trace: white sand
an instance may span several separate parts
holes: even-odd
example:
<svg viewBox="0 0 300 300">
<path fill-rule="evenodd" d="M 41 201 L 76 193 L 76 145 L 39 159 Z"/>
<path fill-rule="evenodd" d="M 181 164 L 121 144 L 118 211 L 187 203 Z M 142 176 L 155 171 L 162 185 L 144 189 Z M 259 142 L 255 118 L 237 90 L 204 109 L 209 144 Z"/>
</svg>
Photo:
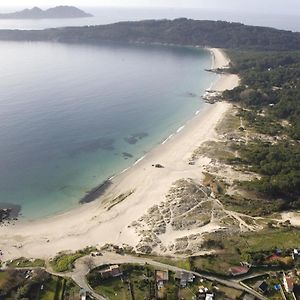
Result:
<svg viewBox="0 0 300 300">
<path fill-rule="evenodd" d="M 106 194 L 99 200 L 68 212 L 64 214 L 36 221 L 22 221 L 13 226 L 0 226 L 0 248 L 4 254 L 3 260 L 22 256 L 48 258 L 63 250 L 77 250 L 89 245 L 102 245 L 109 243 L 120 245 L 124 244 L 136 245 L 139 238 L 133 229 L 127 228 L 131 223 L 141 217 L 150 207 L 163 201 L 167 192 L 175 181 L 182 178 L 192 178 L 200 181 L 202 177 L 202 168 L 198 166 L 189 166 L 188 161 L 194 150 L 204 142 L 216 137 L 215 126 L 222 118 L 224 114 L 231 106 L 226 103 L 219 103 L 212 105 L 207 105 L 205 109 L 188 122 L 184 128 L 166 142 L 156 147 L 141 161 L 122 174 L 113 179 L 113 184 Z M 212 89 L 218 90 L 231 89 L 238 85 L 238 77 L 234 75 L 221 75 Z M 104 198 L 117 196 L 130 190 L 136 191 L 125 200 L 107 212 L 101 204 Z M 211 49 L 214 56 L 214 68 L 226 66 L 229 60 L 220 49 Z M 157 163 L 162 164 L 166 168 L 160 169 L 151 166 Z M 205 165 L 205 160 L 200 164 Z"/>
</svg>

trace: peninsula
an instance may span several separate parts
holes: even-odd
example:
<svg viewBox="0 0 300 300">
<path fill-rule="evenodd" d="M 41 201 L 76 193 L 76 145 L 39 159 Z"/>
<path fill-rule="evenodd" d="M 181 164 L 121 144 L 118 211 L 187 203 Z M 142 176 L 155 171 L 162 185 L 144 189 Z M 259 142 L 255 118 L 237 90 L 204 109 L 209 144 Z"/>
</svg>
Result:
<svg viewBox="0 0 300 300">
<path fill-rule="evenodd" d="M 31 9 L 25 9 L 21 11 L 10 13 L 0 14 L 0 19 L 54 19 L 77 18 L 81 18 L 92 17 L 92 15 L 72 6 L 56 6 L 58 7 L 51 8 L 44 10 L 38 7 L 34 7 Z"/>
</svg>

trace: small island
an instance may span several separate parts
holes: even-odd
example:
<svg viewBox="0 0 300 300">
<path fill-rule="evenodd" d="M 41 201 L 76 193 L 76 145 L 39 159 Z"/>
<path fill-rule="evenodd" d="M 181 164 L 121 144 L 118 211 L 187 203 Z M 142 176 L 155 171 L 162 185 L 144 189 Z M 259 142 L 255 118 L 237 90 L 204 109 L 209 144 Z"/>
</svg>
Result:
<svg viewBox="0 0 300 300">
<path fill-rule="evenodd" d="M 58 7 L 51 8 L 44 10 L 38 7 L 35 7 L 31 9 L 26 9 L 16 12 L 10 13 L 0 14 L 0 19 L 55 19 L 76 18 L 80 18 L 93 17 L 93 15 L 92 15 L 72 6 L 56 6 Z"/>
</svg>

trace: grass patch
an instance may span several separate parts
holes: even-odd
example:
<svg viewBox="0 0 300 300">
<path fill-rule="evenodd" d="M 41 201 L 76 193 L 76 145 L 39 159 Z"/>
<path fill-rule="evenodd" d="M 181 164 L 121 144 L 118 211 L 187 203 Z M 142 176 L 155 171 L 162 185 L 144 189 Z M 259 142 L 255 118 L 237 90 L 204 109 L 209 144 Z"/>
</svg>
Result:
<svg viewBox="0 0 300 300">
<path fill-rule="evenodd" d="M 257 266 L 270 264 L 272 265 L 276 264 L 276 262 L 269 262 L 267 257 L 275 252 L 276 249 L 280 249 L 288 255 L 293 248 L 297 247 L 300 243 L 300 229 L 275 229 L 271 230 L 267 229 L 262 231 L 253 233 L 254 232 L 240 234 L 216 233 L 207 235 L 206 239 L 212 240 L 216 243 L 222 243 L 223 249 L 214 255 L 195 257 L 191 258 L 191 265 L 193 270 L 204 271 L 209 273 L 213 273 L 221 275 L 229 275 L 228 273 L 230 267 L 239 265 L 241 261 L 245 261 L 257 265 Z M 291 263 L 291 259 L 283 259 L 277 261 L 277 265 L 289 267 Z"/>
<path fill-rule="evenodd" d="M 58 294 L 60 294 L 60 291 L 57 292 L 57 289 L 59 289 L 61 285 L 62 284 L 60 284 L 63 279 L 55 277 L 51 277 L 51 279 L 45 283 L 43 291 L 40 295 L 40 299 L 43 300 L 51 300 L 55 299 L 59 300 Z"/>
<path fill-rule="evenodd" d="M 145 266 L 133 264 L 123 264 L 121 267 L 123 271 L 123 276 L 119 278 L 102 279 L 98 272 L 99 268 L 97 268 L 88 275 L 88 281 L 93 288 L 100 294 L 114 300 L 130 300 L 134 299 L 138 300 L 147 299 L 156 299 L 156 283 L 155 270 L 157 269 L 150 265 L 145 265 Z M 178 284 L 175 280 L 173 272 L 169 272 L 169 279 L 159 291 L 157 297 L 160 299 L 177 299 Z"/>
<path fill-rule="evenodd" d="M 95 291 L 99 294 L 103 295 L 107 297 L 112 300 L 131 300 L 131 295 L 124 283 L 119 279 L 109 279 L 105 281 L 100 285 L 95 287 Z"/>
<path fill-rule="evenodd" d="M 55 272 L 62 272 L 71 271 L 74 267 L 74 262 L 79 258 L 87 255 L 94 251 L 97 251 L 97 249 L 93 247 L 88 247 L 84 249 L 77 251 L 73 253 L 60 253 L 50 261 L 50 264 Z"/>
<path fill-rule="evenodd" d="M 8 264 L 9 267 L 22 268 L 33 267 L 31 268 L 38 267 L 45 267 L 45 261 L 41 259 L 27 259 L 22 257 L 17 259 L 16 259 L 9 263 Z"/>
<path fill-rule="evenodd" d="M 245 214 L 253 217 L 258 216 L 266 216 L 278 211 L 281 211 L 284 201 L 279 199 L 277 200 L 271 200 L 263 198 L 258 195 L 253 193 L 251 194 L 248 193 L 247 198 L 239 194 L 230 195 L 226 194 L 222 195 L 218 198 L 222 203 L 226 209 Z"/>
<path fill-rule="evenodd" d="M 9 274 L 7 272 L 1 271 L 0 272 L 0 289 L 2 289 L 2 287 L 6 284 L 9 279 Z"/>
<path fill-rule="evenodd" d="M 216 130 L 219 134 L 223 134 L 231 132 L 239 129 L 240 125 L 240 119 L 238 115 L 236 115 L 234 111 L 229 111 L 219 123 L 216 128 Z"/>
<path fill-rule="evenodd" d="M 231 160 L 235 159 L 235 152 L 234 152 L 237 148 L 237 146 L 233 143 L 228 141 L 224 142 L 209 141 L 204 143 L 199 147 L 199 148 L 195 150 L 192 156 L 192 160 L 196 160 L 199 156 L 203 155 L 210 158 L 215 159 L 217 159 L 222 162 L 226 163 Z"/>
<path fill-rule="evenodd" d="M 283 230 L 264 231 L 249 235 L 245 235 L 245 241 L 249 248 L 254 252 L 265 251 L 272 250 L 276 248 L 287 249 L 291 249 L 299 246 L 300 242 L 300 230 L 296 229 L 281 229 Z"/>
<path fill-rule="evenodd" d="M 138 256 L 140 257 L 152 259 L 153 260 L 164 264 L 173 266 L 187 270 L 191 270 L 190 258 L 184 258 L 180 259 L 171 257 L 164 256 L 148 255 L 143 255 L 139 254 Z"/>
<path fill-rule="evenodd" d="M 123 276 L 118 278 L 114 278 L 102 279 L 97 271 L 101 268 L 97 268 L 90 273 L 87 277 L 90 284 L 95 290 L 98 293 L 102 295 L 107 297 L 112 300 L 132 300 L 132 294 L 134 297 L 134 299 L 139 299 L 150 298 L 155 296 L 154 289 L 155 289 L 154 276 L 154 269 L 150 266 L 145 267 L 140 265 L 125 264 L 121 266 L 123 271 Z M 102 266 L 102 268 L 106 266 Z"/>
<path fill-rule="evenodd" d="M 204 271 L 204 272 L 216 274 L 223 276 L 229 275 L 228 274 L 228 272 L 230 267 L 235 265 L 239 265 L 240 259 L 240 255 L 235 251 L 227 251 L 225 252 L 221 252 L 216 255 L 211 255 L 196 257 L 192 259 L 192 265 L 194 270 Z"/>
</svg>

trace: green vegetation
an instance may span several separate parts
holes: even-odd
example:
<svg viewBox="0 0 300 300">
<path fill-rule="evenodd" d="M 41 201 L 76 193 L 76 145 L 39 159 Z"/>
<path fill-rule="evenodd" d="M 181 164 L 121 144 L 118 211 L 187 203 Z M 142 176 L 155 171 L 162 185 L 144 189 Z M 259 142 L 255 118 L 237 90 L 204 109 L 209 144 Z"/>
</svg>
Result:
<svg viewBox="0 0 300 300">
<path fill-rule="evenodd" d="M 241 124 L 240 123 L 240 119 L 238 115 L 237 115 L 235 111 L 231 112 L 228 112 L 222 119 L 217 126 L 216 129 L 219 134 L 223 134 L 231 132 L 236 131 L 238 130 Z"/>
<path fill-rule="evenodd" d="M 3 289 L 4 285 L 9 281 L 9 273 L 7 272 L 0 271 L 0 290 Z"/>
<path fill-rule="evenodd" d="M 62 252 L 60 253 L 51 260 L 50 263 L 52 267 L 55 272 L 62 272 L 71 271 L 74 267 L 74 262 L 79 258 L 89 254 L 94 251 L 97 251 L 97 249 L 93 247 L 88 247 L 84 249 L 76 251 L 75 253 L 68 253 Z"/>
<path fill-rule="evenodd" d="M 239 194 L 230 195 L 226 194 L 218 196 L 220 201 L 221 201 L 225 208 L 233 211 L 245 214 L 249 216 L 255 217 L 260 216 L 268 216 L 275 212 L 280 212 L 286 205 L 285 201 L 281 199 L 268 199 L 262 195 L 249 195 L 249 197 L 243 196 Z"/>
<path fill-rule="evenodd" d="M 249 49 L 272 50 L 299 50 L 300 46 L 300 34 L 276 29 L 254 26 L 248 26 L 238 23 L 219 21 L 214 21 L 194 20 L 182 18 L 173 20 L 150 20 L 134 22 L 122 22 L 114 24 L 99 26 L 80 27 L 52 29 L 35 31 L 31 30 L 20 31 L 4 30 L 0 30 L 0 40 L 15 40 L 44 41 L 53 40 L 61 42 L 93 43 L 100 42 L 104 42 L 156 44 L 173 44 L 187 46 L 204 46 L 233 49 Z"/>
<path fill-rule="evenodd" d="M 251 123 L 264 132 L 268 132 L 269 120 L 273 128 L 276 124 L 276 126 L 271 133 L 273 134 L 284 132 L 294 139 L 299 141 L 300 135 L 300 83 L 300 52 L 297 51 L 293 52 L 243 52 L 231 51 L 229 53 L 232 60 L 231 72 L 240 74 L 243 83 L 238 87 L 231 91 L 226 91 L 223 96 L 230 101 L 237 102 L 254 111 L 252 113 L 243 111 L 243 116 Z M 280 124 L 283 119 L 288 121 L 288 126 L 284 129 Z M 263 116 L 259 117 L 259 112 L 263 112 Z"/>
<path fill-rule="evenodd" d="M 79 294 L 79 287 L 70 279 L 53 276 L 41 269 L 29 270 L 24 269 L 24 270 L 9 269 L 9 270 L 0 272 L 0 299 L 34 299 L 49 300 L 76 299 Z"/>
<path fill-rule="evenodd" d="M 62 299 L 63 287 L 64 281 L 66 281 L 62 278 L 53 278 L 53 277 L 48 281 L 47 281 L 43 290 L 40 295 L 40 298 L 43 300 Z"/>
<path fill-rule="evenodd" d="M 215 233 L 206 236 L 206 239 L 210 241 L 211 248 L 206 245 L 206 249 L 217 250 L 217 254 L 191 258 L 191 265 L 193 270 L 224 275 L 228 275 L 229 268 L 235 266 L 239 266 L 241 261 L 246 261 L 259 267 L 262 265 L 271 266 L 277 265 L 287 269 L 292 266 L 293 262 L 291 258 L 291 250 L 300 244 L 300 230 L 296 229 L 282 228 L 284 229 L 268 229 L 258 232 L 252 232 L 240 234 Z M 275 253 L 276 249 L 280 249 L 282 253 L 280 259 L 269 260 L 269 257 Z M 217 243 L 218 247 L 215 246 Z"/>
<path fill-rule="evenodd" d="M 62 278 L 53 276 L 49 274 L 45 271 L 41 269 L 35 269 L 34 271 L 26 269 L 22 270 L 10 269 L 9 270 L 0 272 L 0 298 L 4 297 L 4 299 L 24 299 L 22 298 L 31 299 L 36 299 L 38 298 L 44 300 L 58 300 L 63 299 L 63 294 L 65 287 L 66 280 Z"/>
<path fill-rule="evenodd" d="M 282 284 L 282 281 L 280 280 L 281 276 L 280 274 L 278 277 L 276 273 L 270 275 L 268 274 L 260 276 L 243 281 L 245 284 L 255 289 L 255 284 L 260 281 L 264 281 L 268 284 L 269 288 L 269 290 L 267 294 L 268 299 L 273 300 L 279 300 L 283 299 L 283 298 L 280 292 L 274 289 L 274 286 Z M 285 293 L 286 299 L 290 300 L 291 299 L 295 299 L 289 294 Z M 284 288 L 283 291 L 285 292 Z"/>
<path fill-rule="evenodd" d="M 107 266 L 102 266 L 101 268 L 97 268 L 90 272 L 87 277 L 88 281 L 95 291 L 113 300 L 132 300 L 132 294 L 134 295 L 134 299 L 140 299 L 155 297 L 155 272 L 153 268 L 149 266 L 132 265 L 124 264 L 122 267 L 124 281 L 120 277 L 114 278 L 102 279 L 98 271 L 99 270 L 104 268 Z"/>
<path fill-rule="evenodd" d="M 286 142 L 280 142 L 276 144 L 266 143 L 254 141 L 245 145 L 241 145 L 240 150 L 240 158 L 233 160 L 237 163 L 240 163 L 244 165 L 249 166 L 249 170 L 262 175 L 262 179 L 254 180 L 244 183 L 245 186 L 266 194 L 272 197 L 282 197 L 292 202 L 292 207 L 299 208 L 300 204 L 300 145 Z M 287 202 L 287 207 L 282 208 L 289 208 L 289 202 Z"/>
<path fill-rule="evenodd" d="M 188 258 L 184 258 L 178 259 L 180 258 L 175 258 L 164 256 L 160 256 L 152 255 L 150 256 L 139 254 L 139 257 L 148 258 L 161 263 L 173 266 L 187 270 L 191 270 L 190 262 Z"/>
<path fill-rule="evenodd" d="M 262 178 L 248 182 L 242 182 L 241 186 L 256 192 L 262 193 L 270 199 L 277 199 L 281 198 L 285 200 L 280 209 L 298 208 L 300 199 L 300 90 L 300 52 L 244 52 L 233 51 L 229 53 L 232 59 L 231 72 L 240 74 L 243 83 L 233 90 L 224 92 L 223 97 L 242 106 L 238 115 L 245 121 L 246 130 L 268 135 L 262 142 L 261 139 L 252 140 L 248 143 L 238 145 L 239 156 L 227 160 L 230 164 L 240 165 L 250 171 L 258 173 Z"/>
<path fill-rule="evenodd" d="M 41 259 L 27 259 L 22 257 L 17 259 L 16 259 L 9 263 L 8 264 L 9 267 L 25 268 L 32 267 L 32 268 L 37 267 L 45 267 L 45 261 Z"/>
<path fill-rule="evenodd" d="M 239 297 L 243 292 L 238 291 L 218 285 L 218 289 L 215 289 L 214 283 L 209 281 L 198 278 L 195 278 L 193 283 L 189 283 L 186 288 L 182 288 L 178 279 L 175 279 L 175 273 L 169 271 L 168 275 L 169 279 L 163 285 L 159 290 L 157 287 L 155 272 L 156 268 L 150 265 L 145 265 L 125 264 L 121 266 L 123 273 L 122 278 L 114 278 L 102 279 L 98 271 L 106 266 L 98 267 L 90 272 L 87 277 L 89 283 L 96 292 L 107 297 L 112 300 L 128 300 L 163 299 L 193 299 L 199 291 L 199 286 L 205 287 L 214 292 L 218 299 L 226 299 L 227 295 L 231 300 L 233 295 Z"/>
</svg>

